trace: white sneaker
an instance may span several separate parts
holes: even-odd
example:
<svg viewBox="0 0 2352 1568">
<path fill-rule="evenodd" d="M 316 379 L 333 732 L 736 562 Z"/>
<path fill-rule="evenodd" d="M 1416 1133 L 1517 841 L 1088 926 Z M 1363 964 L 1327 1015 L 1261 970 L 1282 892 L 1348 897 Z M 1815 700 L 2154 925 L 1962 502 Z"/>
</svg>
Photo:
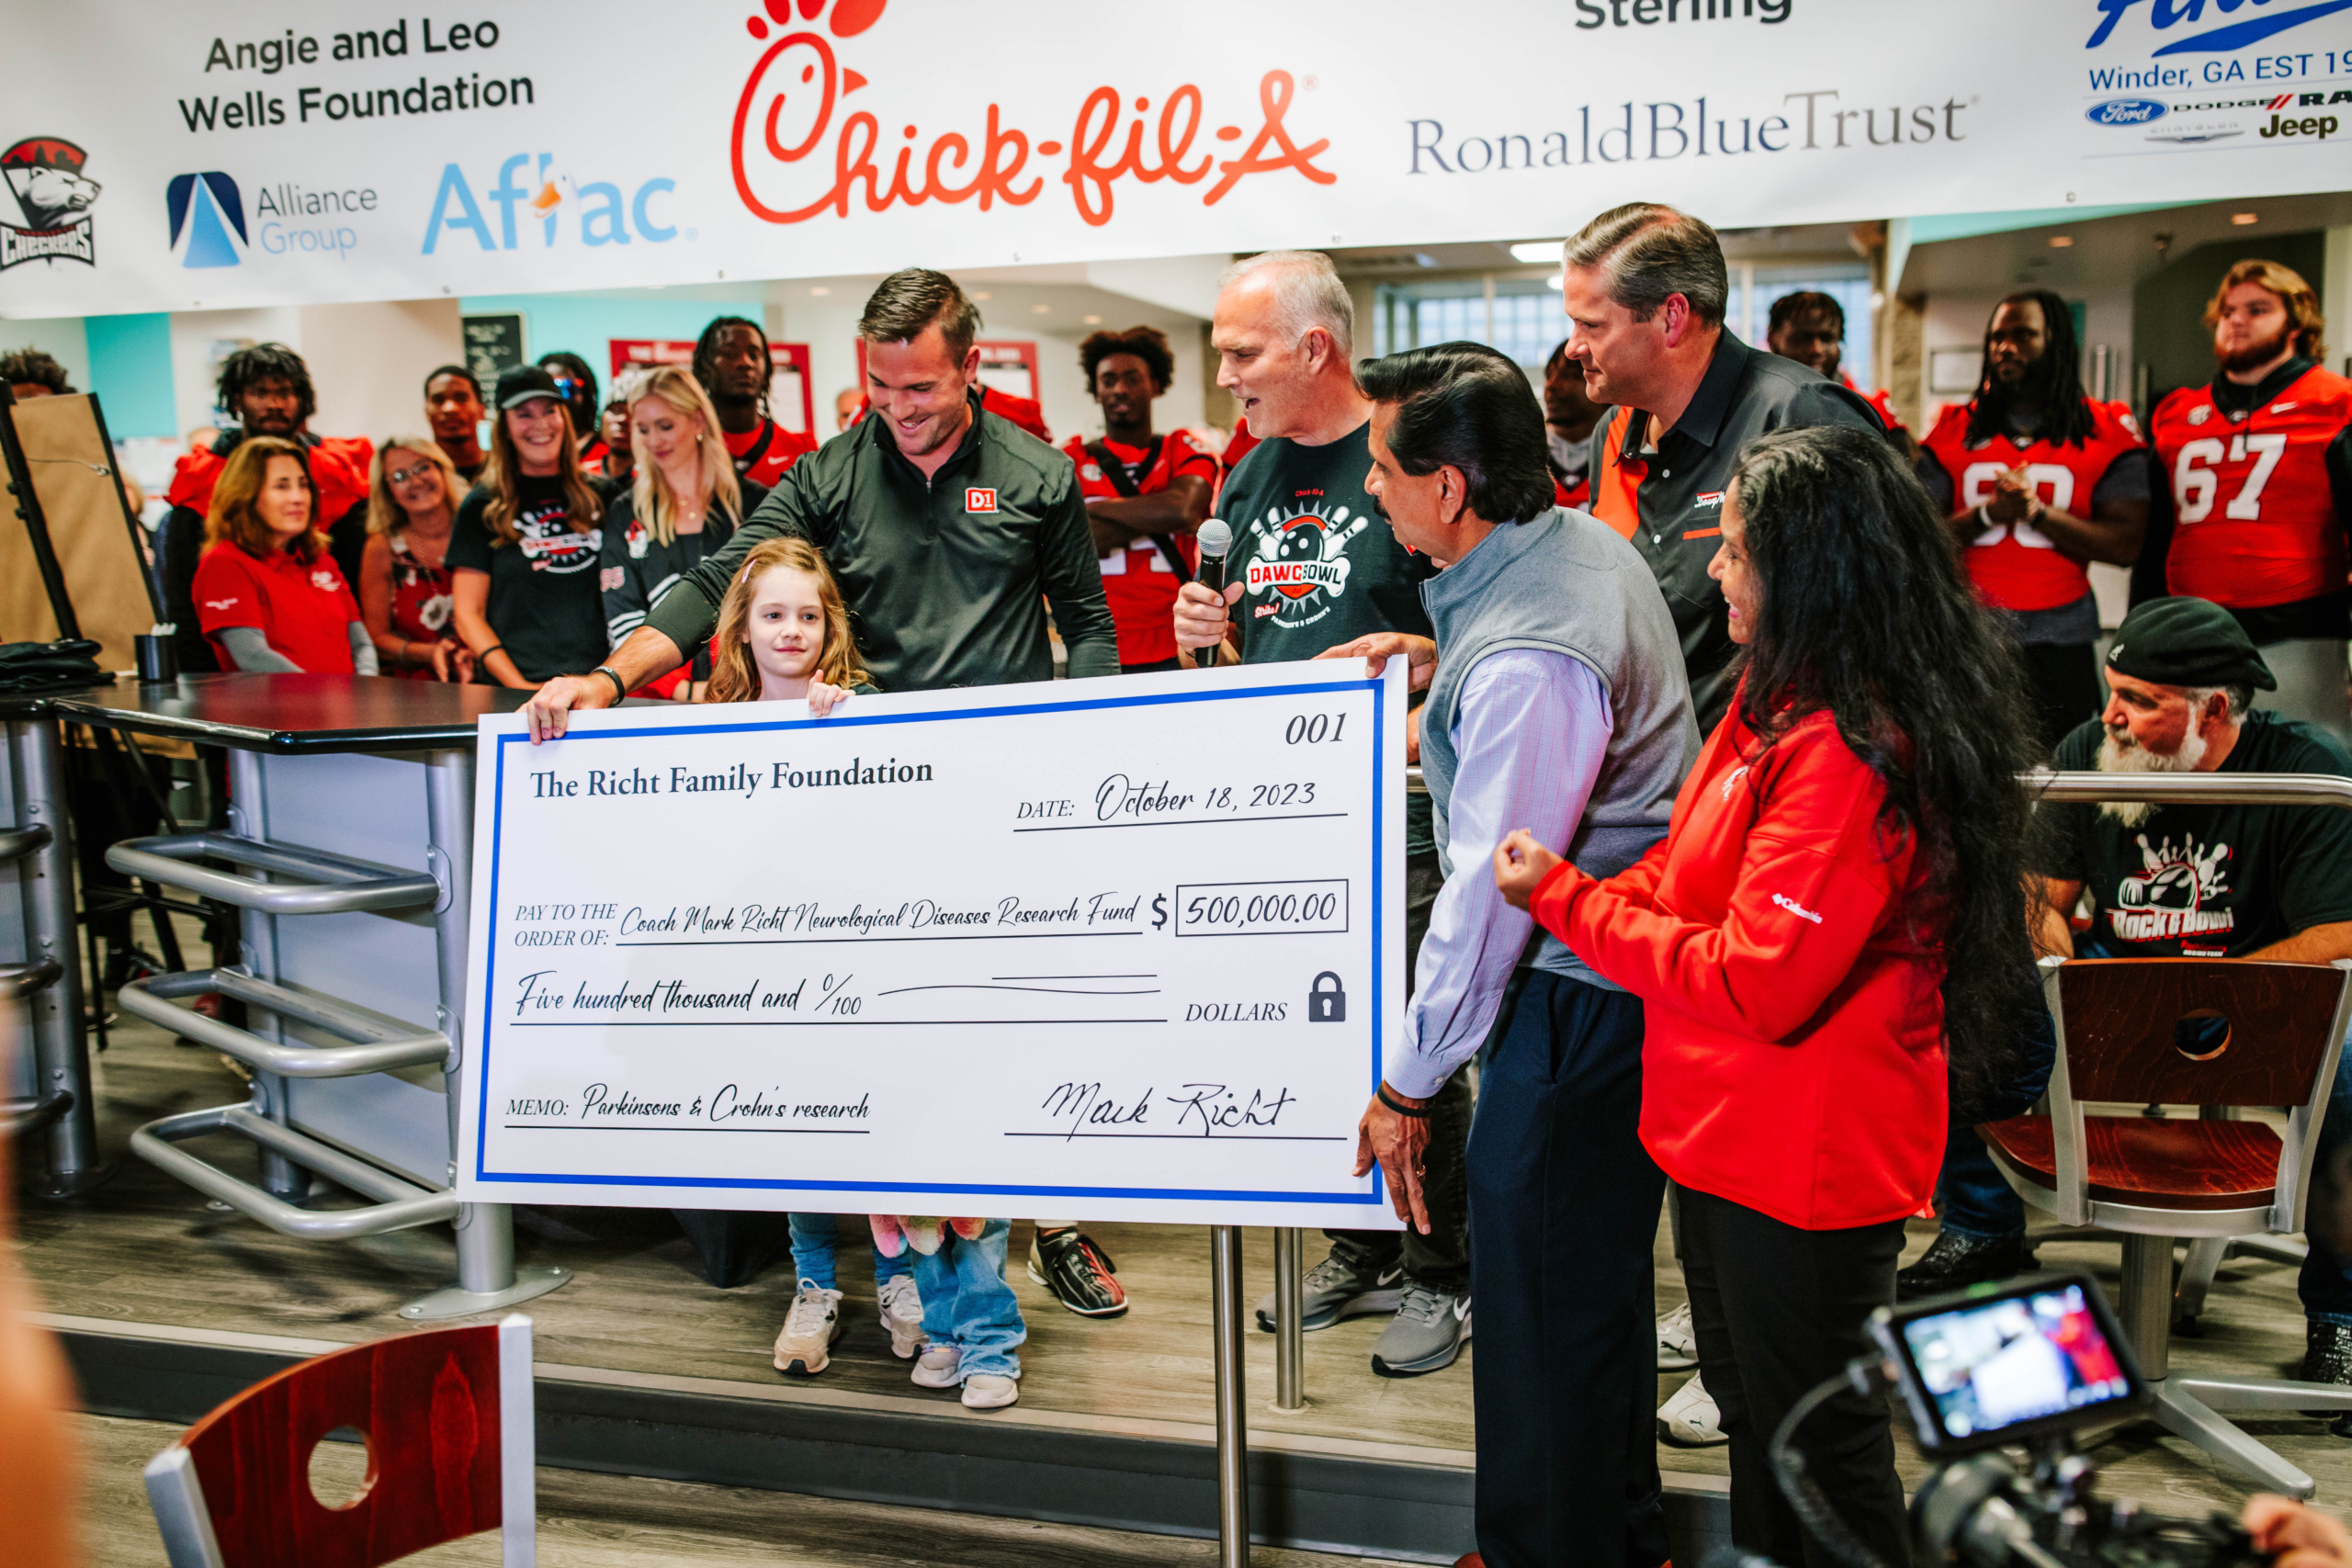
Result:
<svg viewBox="0 0 2352 1568">
<path fill-rule="evenodd" d="M 1656 1370 L 1661 1373 L 1691 1370 L 1697 1366 L 1696 1342 L 1690 1304 L 1686 1303 L 1657 1320 Z"/>
<path fill-rule="evenodd" d="M 820 1288 L 805 1279 L 799 1281 L 798 1291 L 775 1345 L 774 1366 L 790 1374 L 811 1376 L 821 1372 L 829 1363 L 829 1348 L 843 1330 L 838 1309 L 842 1297 L 840 1290 Z"/>
<path fill-rule="evenodd" d="M 960 1356 L 958 1349 L 952 1346 L 929 1345 L 922 1349 L 910 1374 L 911 1381 L 918 1386 L 932 1389 L 944 1389 L 956 1386 L 962 1380 L 958 1366 Z"/>
<path fill-rule="evenodd" d="M 916 1283 L 910 1275 L 900 1275 L 877 1287 L 879 1321 L 889 1336 L 892 1355 L 902 1359 L 914 1358 L 927 1341 L 922 1326 L 923 1306 Z"/>
<path fill-rule="evenodd" d="M 966 1379 L 960 1398 L 964 1406 L 974 1409 L 991 1409 L 1008 1406 L 1015 1403 L 1020 1395 L 1017 1379 L 997 1374 L 976 1373 Z"/>
<path fill-rule="evenodd" d="M 1702 1378 L 1695 1375 L 1657 1410 L 1656 1423 L 1658 1438 L 1670 1445 L 1686 1448 L 1701 1448 L 1726 1444 L 1729 1439 L 1720 1427 L 1720 1413 L 1714 1399 L 1703 1389 Z"/>
</svg>

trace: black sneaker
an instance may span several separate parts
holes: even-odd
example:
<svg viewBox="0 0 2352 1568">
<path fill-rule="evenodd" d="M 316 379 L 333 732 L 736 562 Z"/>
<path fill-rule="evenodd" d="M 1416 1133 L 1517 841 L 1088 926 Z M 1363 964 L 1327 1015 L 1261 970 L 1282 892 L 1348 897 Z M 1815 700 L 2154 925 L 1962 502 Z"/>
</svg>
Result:
<svg viewBox="0 0 2352 1568">
<path fill-rule="evenodd" d="M 1093 1318 L 1123 1315 L 1128 1305 L 1123 1288 L 1115 1278 L 1115 1264 L 1097 1243 L 1073 1227 L 1051 1232 L 1038 1231 L 1026 1266 L 1029 1278 L 1046 1288 L 1061 1304 L 1073 1313 Z"/>
<path fill-rule="evenodd" d="M 1349 1317 L 1396 1312 L 1404 1297 L 1404 1271 L 1401 1264 L 1392 1263 L 1385 1267 L 1355 1261 L 1336 1248 L 1304 1276 L 1303 1326 L 1306 1331 L 1320 1330 Z M 1269 1293 L 1259 1300 L 1255 1311 L 1260 1328 L 1269 1332 L 1275 1331 L 1275 1295 Z"/>
<path fill-rule="evenodd" d="M 1960 1290 L 1980 1283 L 2005 1280 L 2034 1266 L 2034 1258 L 2021 1235 L 1987 1238 L 1966 1237 L 1944 1230 L 1917 1262 L 1897 1271 L 1895 1291 L 1900 1301 Z"/>
<path fill-rule="evenodd" d="M 2298 1381 L 2322 1384 L 2352 1384 L 2352 1326 L 2306 1320 L 2307 1348 Z M 2332 1421 L 2332 1430 L 2338 1436 L 2352 1435 L 2352 1420 L 2344 1410 L 2306 1409 L 2303 1415 Z"/>
</svg>

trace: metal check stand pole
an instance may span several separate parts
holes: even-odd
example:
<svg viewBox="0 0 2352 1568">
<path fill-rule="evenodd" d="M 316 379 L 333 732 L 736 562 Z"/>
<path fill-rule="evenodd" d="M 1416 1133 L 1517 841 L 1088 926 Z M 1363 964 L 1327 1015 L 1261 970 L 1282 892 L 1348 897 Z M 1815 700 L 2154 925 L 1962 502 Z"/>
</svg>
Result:
<svg viewBox="0 0 2352 1568">
<path fill-rule="evenodd" d="M 1239 1229 L 1228 1224 L 1210 1229 L 1212 1276 L 1219 1544 L 1219 1568 L 1249 1568 L 1250 1559 L 1248 1491 L 1245 1372 L 1242 1342 L 1243 1287 Z"/>
<path fill-rule="evenodd" d="M 1303 1235 L 1300 1227 L 1282 1227 L 1274 1230 L 1276 1354 L 1276 1395 L 1273 1407 L 1279 1413 L 1295 1413 L 1306 1409 L 1303 1357 Z"/>
</svg>

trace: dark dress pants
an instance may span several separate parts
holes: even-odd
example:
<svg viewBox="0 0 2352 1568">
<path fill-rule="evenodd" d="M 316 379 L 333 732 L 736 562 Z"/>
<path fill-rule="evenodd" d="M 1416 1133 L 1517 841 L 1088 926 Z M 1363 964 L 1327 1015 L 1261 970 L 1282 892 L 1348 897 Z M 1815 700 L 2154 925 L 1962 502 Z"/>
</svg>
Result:
<svg viewBox="0 0 2352 1568">
<path fill-rule="evenodd" d="M 1735 1547 L 1793 1568 L 1837 1568 L 1837 1562 L 1804 1530 L 1777 1486 L 1766 1449 L 1797 1399 L 1871 1349 L 1862 1325 L 1871 1310 L 1894 1301 L 1895 1266 L 1905 1236 L 1902 1220 L 1848 1229 L 1806 1231 L 1720 1197 L 1679 1186 L 1681 1254 L 1704 1386 L 1716 1402 L 1730 1445 L 1732 1538 Z M 1812 1474 L 1842 1519 L 1890 1565 L 1910 1562 L 1909 1532 L 1885 1400 L 1844 1393 L 1818 1408 L 1796 1436 Z"/>
<path fill-rule="evenodd" d="M 2040 743 L 2045 753 L 2054 750 L 2060 740 L 2074 728 L 2098 715 L 2105 702 L 2101 673 L 2094 644 L 2027 645 L 2020 649 L 2037 719 Z"/>
<path fill-rule="evenodd" d="M 1638 998 L 1544 972 L 1521 970 L 1514 980 L 1482 1078 L 1467 1156 L 1472 1286 L 1476 1306 L 1475 1400 L 1476 1544 L 1488 1568 L 1653 1568 L 1668 1557 L 1655 1436 L 1653 1245 L 1665 1179 L 1638 1141 L 1644 1010 Z"/>
</svg>

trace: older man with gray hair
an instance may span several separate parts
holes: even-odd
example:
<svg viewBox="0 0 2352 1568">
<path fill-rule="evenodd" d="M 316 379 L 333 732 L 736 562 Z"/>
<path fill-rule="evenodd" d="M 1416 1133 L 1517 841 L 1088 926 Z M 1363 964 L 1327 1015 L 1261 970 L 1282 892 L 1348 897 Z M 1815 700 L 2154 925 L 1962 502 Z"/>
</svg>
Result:
<svg viewBox="0 0 2352 1568">
<path fill-rule="evenodd" d="M 1327 256 L 1310 252 L 1271 252 L 1238 262 L 1226 272 L 1213 314 L 1212 343 L 1219 354 L 1218 383 L 1235 395 L 1256 445 L 1227 476 L 1219 506 L 1235 536 L 1225 593 L 1187 583 L 1173 610 L 1180 649 L 1215 649 L 1221 661 L 1256 663 L 1307 659 L 1375 633 L 1433 634 L 1419 590 L 1435 568 L 1400 545 L 1364 484 L 1373 464 L 1367 440 L 1373 407 L 1354 380 L 1351 299 Z M 1332 1252 L 1307 1275 L 1305 1325 L 1314 1331 L 1350 1316 L 1395 1312 L 1370 1358 L 1376 1374 L 1396 1377 L 1433 1372 L 1452 1364 L 1472 1331 L 1464 1162 L 1473 1097 L 1466 1077 L 1450 1072 L 1430 1100 L 1427 1232 L 1331 1231 Z M 1407 815 L 1406 934 L 1408 980 L 1442 881 L 1427 795 L 1414 795 Z M 1271 1295 L 1258 1304 L 1261 1327 L 1273 1328 Z"/>
</svg>

